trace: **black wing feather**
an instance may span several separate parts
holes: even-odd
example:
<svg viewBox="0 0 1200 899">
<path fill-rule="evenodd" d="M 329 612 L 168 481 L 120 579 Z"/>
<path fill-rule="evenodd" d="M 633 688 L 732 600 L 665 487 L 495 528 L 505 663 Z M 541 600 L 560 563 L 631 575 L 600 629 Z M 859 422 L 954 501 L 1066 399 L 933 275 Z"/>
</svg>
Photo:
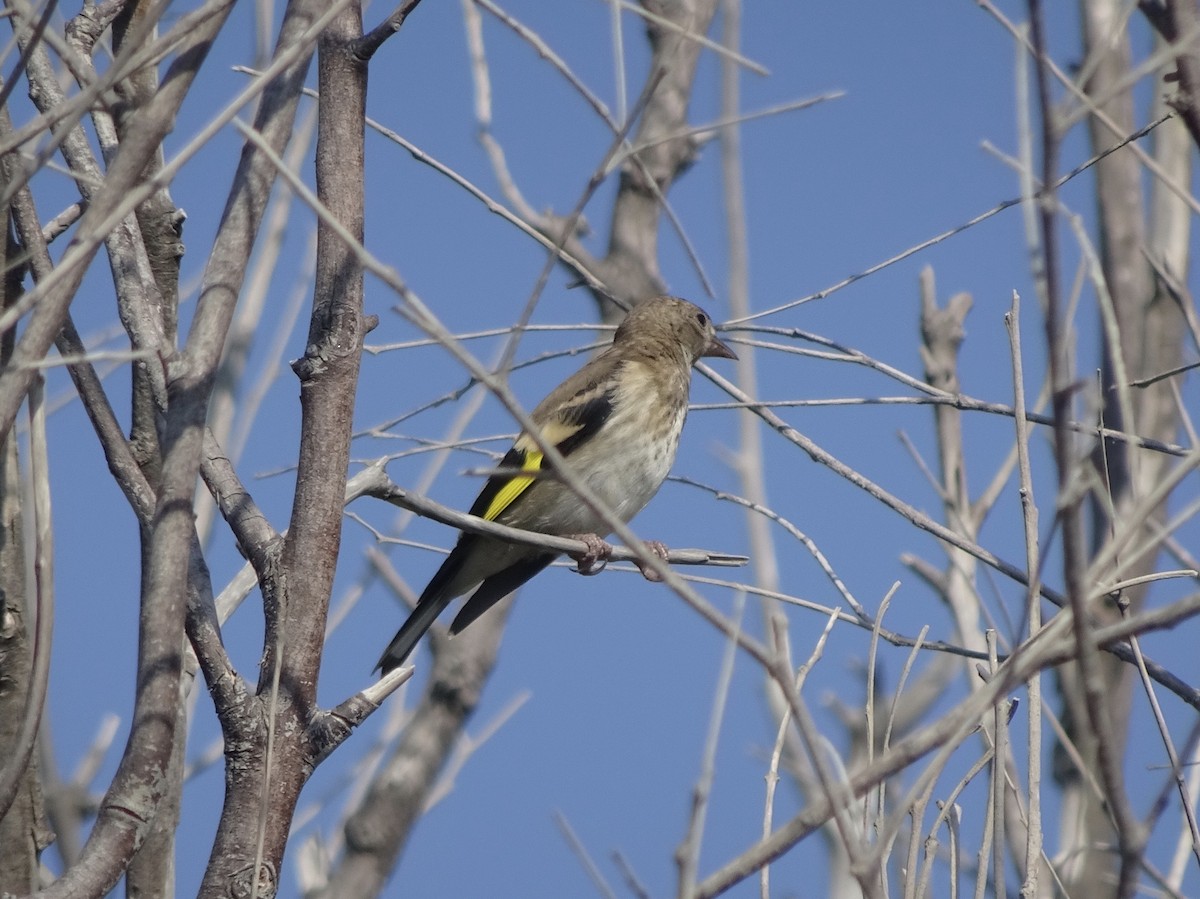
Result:
<svg viewBox="0 0 1200 899">
<path fill-rule="evenodd" d="M 558 553 L 545 553 L 523 559 L 485 580 L 458 612 L 451 625 L 450 632 L 455 635 L 460 632 L 501 599 L 521 586 L 549 565 L 557 557 Z M 565 458 L 601 428 L 613 412 L 613 392 L 609 390 L 565 408 L 560 420 L 565 424 L 579 426 L 575 432 L 556 444 L 556 448 Z M 472 507 L 471 514 L 481 515 L 487 510 L 495 496 L 508 480 L 508 476 L 497 476 L 490 480 Z M 521 468 L 527 454 L 514 446 L 501 461 L 501 468 Z M 595 389 L 590 385 L 580 395 Z"/>
<path fill-rule="evenodd" d="M 596 433 L 612 414 L 613 408 L 612 390 L 565 408 L 561 419 L 564 424 L 579 426 L 577 430 L 554 446 L 565 458 L 591 436 Z M 488 510 L 496 496 L 511 480 L 512 475 L 498 475 L 489 479 L 469 510 L 470 514 L 480 517 Z M 514 445 L 504 456 L 498 467 L 506 471 L 524 468 L 527 452 Z M 585 393 L 593 388 L 589 388 L 580 393 Z"/>
<path fill-rule="evenodd" d="M 562 418 L 564 423 L 580 425 L 579 429 L 556 445 L 556 449 L 565 457 L 569 457 L 572 452 L 601 428 L 613 412 L 613 395 L 614 391 L 611 389 L 578 404 L 569 406 L 564 410 Z"/>
<path fill-rule="evenodd" d="M 511 475 L 497 475 L 488 479 L 480 493 L 469 510 L 469 514 L 482 518 L 497 495 L 511 479 Z M 514 446 L 505 454 L 498 467 L 505 470 L 514 470 L 523 468 L 526 456 L 526 452 Z"/>
</svg>

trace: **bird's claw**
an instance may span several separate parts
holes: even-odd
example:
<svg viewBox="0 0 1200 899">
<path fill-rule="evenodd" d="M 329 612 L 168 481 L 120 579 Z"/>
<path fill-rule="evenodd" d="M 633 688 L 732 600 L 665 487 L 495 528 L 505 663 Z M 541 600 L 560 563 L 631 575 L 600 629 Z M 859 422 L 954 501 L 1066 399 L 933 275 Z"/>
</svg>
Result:
<svg viewBox="0 0 1200 899">
<path fill-rule="evenodd" d="M 669 553 L 668 547 L 660 541 L 654 540 L 644 541 L 644 546 L 648 551 L 656 556 L 663 561 L 667 561 Z M 636 565 L 646 579 L 653 582 L 661 582 L 663 579 L 661 575 L 643 561 L 639 560 L 635 560 Z"/>
<path fill-rule="evenodd" d="M 589 576 L 599 574 L 607 565 L 612 552 L 612 546 L 594 533 L 570 535 L 572 539 L 578 540 L 586 544 L 588 548 L 586 552 L 576 555 L 571 555 L 577 564 L 578 573 Z"/>
</svg>

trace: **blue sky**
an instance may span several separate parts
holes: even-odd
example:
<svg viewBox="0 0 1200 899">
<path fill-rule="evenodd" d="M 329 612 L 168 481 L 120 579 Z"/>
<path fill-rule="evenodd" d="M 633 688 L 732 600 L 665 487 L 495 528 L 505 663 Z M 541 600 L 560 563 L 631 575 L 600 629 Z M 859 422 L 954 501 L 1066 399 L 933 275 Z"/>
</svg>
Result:
<svg viewBox="0 0 1200 899">
<path fill-rule="evenodd" d="M 421 821 L 392 884 L 396 892 L 419 896 L 592 895 L 589 881 L 554 824 L 561 812 L 619 892 L 611 851 L 621 851 L 653 896 L 671 891 L 724 640 L 668 591 L 625 572 L 587 579 L 554 569 L 533 582 L 516 604 L 474 731 L 522 696 L 524 703 L 459 773 L 451 793 Z M 1014 41 L 976 3 L 747 4 L 742 51 L 771 72 L 742 74 L 742 103 L 747 112 L 840 90 L 845 96 L 810 109 L 755 121 L 742 127 L 752 308 L 765 310 L 821 290 L 1018 195 L 1015 173 L 982 144 L 1015 154 Z M 60 766 L 69 773 L 110 709 L 129 723 L 137 608 L 137 552 L 130 513 L 106 473 L 80 408 L 71 404 L 53 418 L 59 598 L 50 715 Z M 924 265 L 935 268 L 940 300 L 965 290 L 975 298 L 960 370 L 965 393 L 1010 403 L 1011 377 L 1003 318 L 1015 289 L 1023 295 L 1028 389 L 1040 378 L 1040 329 L 1020 211 L 1014 209 L 827 297 L 763 322 L 814 331 L 919 376 L 917 278 Z M 453 330 L 507 326 L 524 306 L 545 260 L 544 250 L 461 190 L 377 134 L 367 141 L 367 248 L 391 265 Z M 931 638 L 951 638 L 950 622 L 935 596 L 898 561 L 904 551 L 944 564 L 938 545 L 779 438 L 764 435 L 772 506 L 813 537 L 868 609 L 900 580 L 887 623 L 911 635 L 928 622 Z M 589 109 L 531 49 L 484 13 L 494 97 L 494 127 L 515 178 L 533 207 L 565 212 L 574 205 L 611 138 Z M 499 198 L 495 180 L 474 136 L 473 103 L 460 5 L 427 0 L 372 63 L 369 114 Z M 773 734 L 757 670 L 739 658 L 722 733 L 700 873 L 707 874 L 758 838 L 764 773 Z M 896 435 L 903 430 L 932 466 L 935 450 L 928 407 L 833 407 L 780 413 L 824 448 L 934 515 L 940 503 Z M 660 263 L 669 288 L 728 318 L 718 147 L 713 142 L 669 196 L 717 292 L 708 298 L 675 236 L 663 231 Z M 366 355 L 355 426 L 370 429 L 460 385 L 465 377 L 444 351 L 433 347 Z M 520 0 L 505 7 L 537 31 L 613 109 L 616 104 L 609 7 L 595 0 L 556 5 Z M 274 379 L 239 469 L 277 528 L 286 523 L 298 421 L 297 386 L 286 365 Z M 373 584 L 330 638 L 322 674 L 321 701 L 333 704 L 370 682 L 370 666 L 404 615 L 393 598 Z M 675 545 L 747 552 L 743 513 L 694 489 L 671 483 L 634 523 L 637 533 Z M 765 400 L 898 395 L 901 387 L 852 364 L 760 352 L 760 393 Z M 184 283 L 198 279 L 235 163 L 238 135 L 228 128 L 172 188 L 188 214 Z M 839 625 L 805 692 L 834 746 L 842 733 L 830 707 L 861 707 L 867 634 Z M 241 7 L 215 49 L 201 90 L 189 99 L 168 151 L 183 145 L 244 83 L 228 66 L 253 62 L 252 9 Z M 697 411 L 689 421 L 675 472 L 727 490 L 739 490 L 729 459 L 737 421 L 732 411 Z M 219 810 L 222 777 L 215 766 L 187 786 L 180 846 L 180 895 L 197 886 Z M 288 299 L 308 275 L 312 215 L 295 205 L 252 365 L 260 373 Z M 973 492 L 986 484 L 1011 444 L 1011 421 L 976 415 L 965 419 Z M 319 770 L 300 807 L 331 797 L 336 810 L 352 765 L 383 736 L 382 712 Z M 821 896 L 825 844 L 813 837 L 775 865 L 775 896 Z M 800 546 L 775 531 L 785 591 L 829 606 L 839 598 Z M 584 324 L 595 320 L 591 299 L 555 270 L 533 322 Z M 243 673 L 252 678 L 262 642 L 255 594 L 227 628 L 226 640 Z M 1014 562 L 1023 558 L 1016 490 L 1012 483 L 983 535 L 987 545 Z M 369 279 L 366 307 L 381 320 L 368 342 L 383 346 L 421 336 L 392 310 L 398 298 Z M 83 331 L 96 335 L 114 319 L 107 275 L 98 264 L 75 307 Z M 459 453 L 429 491 L 440 502 L 466 509 L 480 482 L 462 474 L 482 457 Z M 348 519 L 334 605 L 361 581 L 371 534 Z M 580 362 L 576 356 L 515 373 L 512 386 L 529 408 Z M 1051 4 L 1050 44 L 1063 64 L 1079 52 L 1073 5 Z M 717 66 L 705 53 L 690 114 L 696 124 L 718 118 Z M 1136 736 L 1127 768 L 1137 781 L 1157 790 L 1162 745 Z M 440 561 L 431 552 L 389 548 L 395 568 L 418 590 Z M 635 95 L 647 68 L 641 26 L 625 14 L 626 73 Z M 452 405 L 418 415 L 393 431 L 401 437 L 440 437 L 458 409 Z M 793 608 L 788 611 L 795 656 L 805 658 L 825 623 L 821 615 Z M 586 332 L 525 337 L 518 359 L 592 340 Z M 200 694 L 189 757 L 196 757 L 218 735 L 209 700 Z M 587 207 L 593 251 L 604 251 L 611 180 Z M 511 435 L 512 420 L 489 398 L 467 435 Z M 242 563 L 220 527 L 210 563 L 220 586 Z M 1181 635 L 1154 638 L 1147 650 L 1189 678 Z M 1019 616 L 1019 592 L 996 575 L 980 583 L 993 606 Z M 448 547 L 454 535 L 440 525 L 415 520 L 402 537 Z M 429 459 L 414 455 L 391 463 L 389 473 L 402 486 L 416 482 Z M 351 454 L 367 462 L 407 444 L 363 435 Z M 1080 177 L 1062 192 L 1074 210 L 1091 217 L 1090 185 Z M 395 525 L 395 510 L 361 502 L 352 510 L 381 530 Z M 1038 437 L 1038 485 L 1048 509 L 1052 498 L 1044 437 Z M 1080 359 L 1095 358 L 1094 315 L 1080 317 Z M 1089 155 L 1079 128 L 1063 145 L 1064 169 Z M 905 653 L 884 653 L 885 680 L 894 686 Z M 712 403 L 724 397 L 697 377 L 692 400 Z M 799 798 L 781 790 L 775 820 L 786 820 Z M 705 586 L 705 597 L 728 611 L 732 591 Z M 293 845 L 329 825 L 328 815 L 297 830 Z M 304 320 L 287 341 L 286 358 L 301 355 Z M 749 601 L 745 626 L 760 633 L 761 612 Z M 979 748 L 967 743 L 954 767 L 966 770 Z M 286 894 L 296 890 L 293 851 L 283 880 Z M 487 361 L 500 344 L 476 342 L 471 349 Z M 1023 4 L 1005 3 L 1006 14 L 1020 20 Z M 731 895 L 758 895 L 750 882 Z M 117 762 L 112 750 L 98 783 Z M 96 579 L 99 558 L 113 566 Z"/>
</svg>

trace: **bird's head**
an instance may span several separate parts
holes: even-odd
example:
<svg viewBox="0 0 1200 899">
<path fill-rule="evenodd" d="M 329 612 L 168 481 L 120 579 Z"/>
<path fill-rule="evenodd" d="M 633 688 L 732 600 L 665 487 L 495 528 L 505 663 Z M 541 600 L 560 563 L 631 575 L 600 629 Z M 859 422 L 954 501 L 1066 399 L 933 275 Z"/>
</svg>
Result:
<svg viewBox="0 0 1200 899">
<path fill-rule="evenodd" d="M 704 310 L 686 300 L 670 296 L 659 296 L 636 305 L 626 316 L 618 328 L 614 338 L 614 345 L 678 346 L 690 365 L 702 357 L 738 358 L 732 349 L 717 337 L 712 320 Z"/>
</svg>

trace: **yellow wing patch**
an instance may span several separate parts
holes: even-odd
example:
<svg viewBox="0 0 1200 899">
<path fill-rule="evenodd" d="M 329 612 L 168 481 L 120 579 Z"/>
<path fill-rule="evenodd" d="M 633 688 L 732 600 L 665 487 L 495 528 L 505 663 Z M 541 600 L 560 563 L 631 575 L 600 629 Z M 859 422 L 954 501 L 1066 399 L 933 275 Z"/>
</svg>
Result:
<svg viewBox="0 0 1200 899">
<path fill-rule="evenodd" d="M 485 520 L 493 521 L 535 481 L 535 477 L 527 477 L 518 475 L 511 478 L 497 493 L 482 516 Z M 540 471 L 544 454 L 537 450 L 531 450 L 526 453 L 521 466 L 522 470 L 531 471 Z"/>
</svg>

